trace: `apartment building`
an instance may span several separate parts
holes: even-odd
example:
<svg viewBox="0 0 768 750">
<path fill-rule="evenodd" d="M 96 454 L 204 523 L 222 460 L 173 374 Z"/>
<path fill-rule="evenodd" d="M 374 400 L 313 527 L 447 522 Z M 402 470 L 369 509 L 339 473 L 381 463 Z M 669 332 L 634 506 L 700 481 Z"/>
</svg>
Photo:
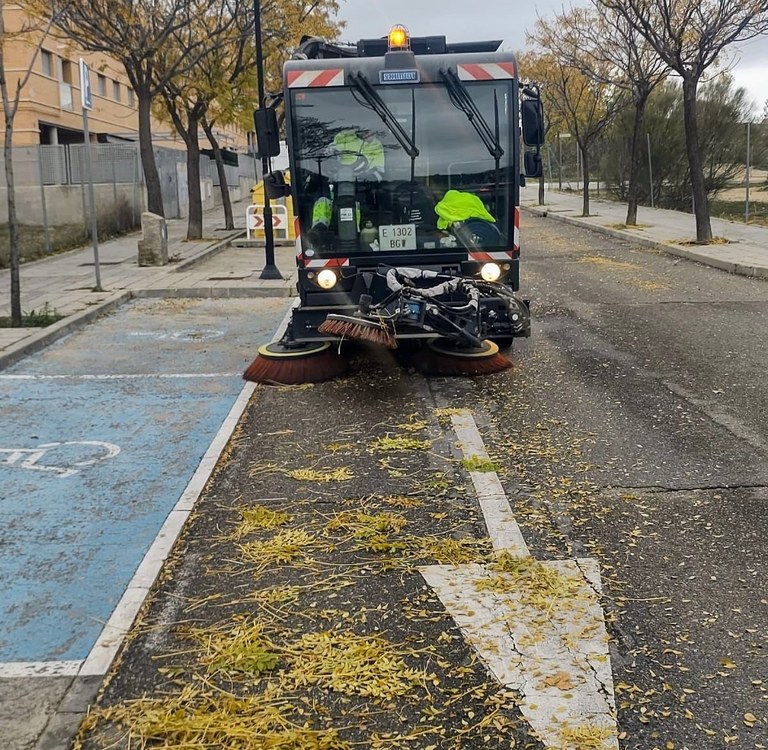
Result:
<svg viewBox="0 0 768 750">
<path fill-rule="evenodd" d="M 47 36 L 44 40 L 28 81 L 21 94 L 18 112 L 14 121 L 14 145 L 19 146 L 83 143 L 83 128 L 78 60 L 82 57 L 89 64 L 93 107 L 89 114 L 89 128 L 92 140 L 105 143 L 138 140 L 138 115 L 136 98 L 121 64 L 115 60 L 100 54 L 84 53 L 69 41 Z M 26 21 L 26 14 L 19 6 L 5 5 L 4 18 L 8 34 L 4 47 L 6 72 L 11 90 L 15 90 L 16 82 L 28 69 L 33 50 L 31 45 L 15 37 Z M 248 133 L 238 127 L 220 128 L 220 145 L 245 153 L 248 149 Z M 183 148 L 183 144 L 170 123 L 154 122 L 152 131 L 158 145 Z"/>
</svg>

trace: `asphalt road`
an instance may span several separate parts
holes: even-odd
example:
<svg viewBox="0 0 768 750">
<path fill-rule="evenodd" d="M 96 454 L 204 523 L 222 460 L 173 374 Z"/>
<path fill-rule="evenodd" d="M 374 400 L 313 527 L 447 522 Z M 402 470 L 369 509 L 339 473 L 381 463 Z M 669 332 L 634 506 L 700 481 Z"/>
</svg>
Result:
<svg viewBox="0 0 768 750">
<path fill-rule="evenodd" d="M 86 748 L 105 747 L 129 726 L 142 733 L 141 716 L 161 717 L 151 731 L 167 731 L 173 716 L 199 717 L 209 731 L 235 732 L 241 720 L 272 738 L 290 730 L 319 747 L 342 748 L 344 740 L 372 747 L 538 747 L 511 695 L 495 683 L 419 573 L 419 565 L 488 559 L 488 538 L 445 409 L 471 409 L 531 552 L 538 561 L 593 557 L 600 563 L 622 750 L 760 748 L 768 746 L 768 595 L 766 591 L 768 516 L 767 426 L 768 285 L 685 262 L 569 226 L 525 215 L 523 289 L 534 302 L 533 337 L 515 344 L 513 369 L 487 378 L 426 380 L 375 348 L 354 353 L 350 377 L 308 388 L 259 388 L 101 696 L 102 707 L 117 706 L 106 718 L 96 711 L 84 736 Z M 123 702 L 143 695 L 156 702 L 137 705 Z M 602 747 L 585 741 L 567 747 Z"/>
<path fill-rule="evenodd" d="M 768 594 L 766 590 L 768 515 L 768 386 L 768 283 L 727 274 L 576 228 L 529 216 L 526 222 L 525 281 L 536 308 L 533 338 L 517 349 L 517 368 L 509 374 L 505 389 L 490 381 L 477 381 L 477 394 L 494 423 L 485 438 L 510 470 L 504 480 L 520 522 L 539 555 L 593 555 L 600 561 L 613 641 L 612 659 L 623 748 L 768 747 Z"/>
</svg>

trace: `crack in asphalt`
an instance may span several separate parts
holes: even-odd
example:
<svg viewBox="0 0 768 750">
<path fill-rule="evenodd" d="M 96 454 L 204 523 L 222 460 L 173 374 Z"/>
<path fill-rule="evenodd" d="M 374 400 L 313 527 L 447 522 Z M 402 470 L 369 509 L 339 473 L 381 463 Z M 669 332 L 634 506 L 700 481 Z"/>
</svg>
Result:
<svg viewBox="0 0 768 750">
<path fill-rule="evenodd" d="M 730 491 L 742 489 L 768 490 L 768 485 L 762 484 L 756 484 L 744 483 L 746 484 L 716 485 L 694 485 L 682 487 L 673 487 L 665 485 L 656 484 L 646 485 L 607 485 L 597 486 L 598 491 L 614 490 L 615 491 L 646 491 L 658 493 L 670 493 L 702 491 Z"/>
</svg>

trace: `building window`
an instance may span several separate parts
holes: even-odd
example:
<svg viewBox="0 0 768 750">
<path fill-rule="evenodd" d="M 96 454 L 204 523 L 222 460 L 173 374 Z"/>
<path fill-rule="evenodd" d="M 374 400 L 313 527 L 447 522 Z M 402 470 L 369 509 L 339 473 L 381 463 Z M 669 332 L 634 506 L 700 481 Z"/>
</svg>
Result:
<svg viewBox="0 0 768 750">
<path fill-rule="evenodd" d="M 128 87 L 127 90 L 127 101 L 129 106 L 134 107 L 135 105 L 135 96 L 134 92 L 132 88 Z"/>
<path fill-rule="evenodd" d="M 73 84 L 73 65 L 71 61 L 62 59 L 61 61 L 62 79 L 63 82 L 69 84 Z"/>
<path fill-rule="evenodd" d="M 113 99 L 118 102 L 121 101 L 120 83 L 117 81 L 113 81 Z"/>
<path fill-rule="evenodd" d="M 41 56 L 42 70 L 43 74 L 50 77 L 54 77 L 53 57 L 52 53 L 46 50 L 41 50 Z"/>
<path fill-rule="evenodd" d="M 98 90 L 98 94 L 103 97 L 106 97 L 107 93 L 107 81 L 106 77 L 102 74 L 98 74 L 97 80 Z"/>
</svg>

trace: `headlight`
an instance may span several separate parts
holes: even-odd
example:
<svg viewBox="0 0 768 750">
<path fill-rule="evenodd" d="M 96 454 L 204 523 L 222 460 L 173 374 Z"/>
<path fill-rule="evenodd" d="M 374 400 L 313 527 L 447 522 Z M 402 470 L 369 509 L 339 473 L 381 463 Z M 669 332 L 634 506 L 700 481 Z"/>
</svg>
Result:
<svg viewBox="0 0 768 750">
<path fill-rule="evenodd" d="M 499 265 L 495 263 L 487 263 L 482 266 L 481 271 L 480 271 L 482 279 L 488 282 L 495 282 L 501 277 L 501 269 Z"/>
<path fill-rule="evenodd" d="M 316 281 L 321 288 L 327 290 L 331 289 L 336 285 L 338 278 L 334 271 L 327 269 L 322 269 L 317 275 Z"/>
</svg>

